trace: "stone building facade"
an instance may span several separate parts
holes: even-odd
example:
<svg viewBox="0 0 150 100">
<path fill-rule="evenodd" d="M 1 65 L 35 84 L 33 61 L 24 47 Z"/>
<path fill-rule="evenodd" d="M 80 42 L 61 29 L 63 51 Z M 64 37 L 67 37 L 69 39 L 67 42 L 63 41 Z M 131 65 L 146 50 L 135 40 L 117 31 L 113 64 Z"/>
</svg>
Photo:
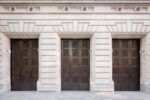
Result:
<svg viewBox="0 0 150 100">
<path fill-rule="evenodd" d="M 11 64 L 17 62 L 17 60 L 13 60 L 12 49 L 13 47 L 12 40 L 25 40 L 38 39 L 38 68 L 38 78 L 36 82 L 36 90 L 38 91 L 59 92 L 63 91 L 62 87 L 62 74 L 62 62 L 67 63 L 62 58 L 62 45 L 63 39 L 68 40 L 80 40 L 89 39 L 90 43 L 89 56 L 90 60 L 88 61 L 89 67 L 89 82 L 88 90 L 92 92 L 105 93 L 113 93 L 115 90 L 115 84 L 117 84 L 121 87 L 118 90 L 124 91 L 133 85 L 138 85 L 136 89 L 132 89 L 146 92 L 150 92 L 150 0 L 115 0 L 117 1 L 111 0 L 56 0 L 58 1 L 50 0 L 0 0 L 0 91 L 11 91 L 13 82 L 12 75 L 12 66 L 20 66 Z M 114 40 L 119 41 L 118 45 L 122 45 L 122 49 L 120 46 L 116 50 L 114 46 L 118 43 Z M 138 59 L 136 61 L 131 55 L 136 52 Z M 82 71 L 78 75 L 79 80 L 81 84 Z M 138 40 L 137 44 L 133 44 L 132 40 Z M 128 67 L 128 69 L 121 69 L 122 65 Z M 139 69 L 131 68 L 132 64 Z M 133 50 L 137 47 L 134 45 L 138 45 L 138 49 L 135 51 Z M 115 54 L 118 55 L 118 59 L 115 60 Z M 70 78 L 73 79 L 73 75 L 71 73 L 66 75 L 72 75 Z M 113 77 L 118 78 L 115 83 Z M 114 69 L 113 66 L 117 66 L 118 69 Z M 129 77 L 135 77 L 139 79 L 133 79 Z M 15 77 L 20 76 L 19 72 Z M 127 49 L 127 53 L 123 51 Z M 23 86 L 22 82 L 17 84 L 22 84 L 22 88 Z M 133 48 L 131 47 L 130 43 L 132 44 Z M 76 85 L 80 84 L 78 81 Z M 118 72 L 117 76 L 114 75 Z M 80 88 L 76 89 L 80 91 Z M 123 43 L 125 45 L 123 48 Z M 123 82 L 128 82 L 124 84 Z M 76 87 L 75 85 L 71 86 Z M 131 75 L 134 73 L 135 75 Z"/>
</svg>

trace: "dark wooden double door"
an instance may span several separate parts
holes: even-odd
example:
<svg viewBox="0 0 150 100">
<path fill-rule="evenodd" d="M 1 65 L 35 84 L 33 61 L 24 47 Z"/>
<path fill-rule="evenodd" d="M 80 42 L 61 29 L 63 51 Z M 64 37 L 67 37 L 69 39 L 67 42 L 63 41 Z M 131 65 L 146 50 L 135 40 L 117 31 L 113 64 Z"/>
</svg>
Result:
<svg viewBox="0 0 150 100">
<path fill-rule="evenodd" d="M 12 50 L 11 57 L 11 90 L 18 91 L 25 91 L 36 90 L 37 85 L 36 87 L 38 76 L 38 40 L 34 39 L 28 40 L 23 39 L 25 40 L 20 39 L 22 40 L 13 39 L 12 41 L 11 39 L 11 52 Z"/>
<path fill-rule="evenodd" d="M 130 40 L 131 39 L 124 40 L 126 39 L 118 40 L 120 39 L 116 39 L 114 40 L 113 41 L 113 77 L 115 88 L 115 90 L 120 91 L 137 91 L 139 90 L 140 74 L 140 65 L 139 48 L 139 40 L 134 39 Z"/>
<path fill-rule="evenodd" d="M 91 42 L 87 39 L 81 39 L 83 40 L 72 39 L 74 40 L 63 39 L 61 42 L 61 59 L 62 64 L 61 71 L 61 84 L 62 90 L 89 90 L 89 80 L 90 62 L 90 58 L 89 51 L 90 47 L 89 42 Z"/>
</svg>

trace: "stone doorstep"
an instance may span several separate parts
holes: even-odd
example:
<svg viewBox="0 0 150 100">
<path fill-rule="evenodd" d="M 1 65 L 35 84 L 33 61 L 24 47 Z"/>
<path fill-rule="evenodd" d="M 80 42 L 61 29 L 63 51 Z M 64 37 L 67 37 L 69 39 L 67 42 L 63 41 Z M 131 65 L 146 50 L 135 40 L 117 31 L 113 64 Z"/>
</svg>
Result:
<svg viewBox="0 0 150 100">
<path fill-rule="evenodd" d="M 40 92 L 59 92 L 60 90 L 59 91 L 59 86 L 55 85 L 40 85 L 38 86 L 37 87 L 37 91 Z"/>
<path fill-rule="evenodd" d="M 111 85 L 97 85 L 92 88 L 94 88 L 94 92 L 98 94 L 114 94 L 114 87 Z"/>
</svg>

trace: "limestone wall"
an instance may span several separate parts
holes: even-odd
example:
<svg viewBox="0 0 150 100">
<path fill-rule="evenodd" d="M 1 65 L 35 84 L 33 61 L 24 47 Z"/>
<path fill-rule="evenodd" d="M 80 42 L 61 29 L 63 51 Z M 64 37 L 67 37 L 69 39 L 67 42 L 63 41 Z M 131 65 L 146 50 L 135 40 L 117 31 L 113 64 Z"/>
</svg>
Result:
<svg viewBox="0 0 150 100">
<path fill-rule="evenodd" d="M 90 90 L 94 92 L 113 92 L 112 70 L 112 51 L 111 34 L 109 33 L 96 33 L 91 37 L 90 42 L 91 40 L 90 47 L 90 56 L 91 54 L 90 61 Z M 38 87 L 38 91 L 45 91 L 60 92 L 61 90 L 61 60 L 60 62 L 61 57 L 60 53 L 61 49 L 61 38 L 55 33 L 43 33 L 40 35 L 39 42 L 39 76 Z"/>
<path fill-rule="evenodd" d="M 49 91 L 56 92 L 60 91 L 60 60 L 59 56 L 60 54 L 59 39 L 58 35 L 55 33 L 42 33 L 39 38 L 39 76 L 38 87 L 38 91 Z"/>
<path fill-rule="evenodd" d="M 150 93 L 150 34 L 148 34 L 144 36 L 141 40 L 141 44 L 140 57 L 141 60 L 140 65 L 140 85 L 141 91 L 148 92 Z"/>
<path fill-rule="evenodd" d="M 35 5 L 31 5 L 31 8 L 33 8 L 33 11 L 29 11 L 29 6 L 21 4 L 17 5 L 10 4 L 6 5 L 1 4 L 0 7 L 0 70 L 0 88 L 8 87 L 4 90 L 9 90 L 10 88 L 10 39 L 15 38 L 20 39 L 39 38 L 39 79 L 37 83 L 37 91 L 42 91 L 61 92 L 61 40 L 61 36 L 69 38 L 90 38 L 90 90 L 94 92 L 114 92 L 114 84 L 112 80 L 112 37 L 124 39 L 132 38 L 136 38 L 141 39 L 141 48 L 140 52 L 141 64 L 141 74 L 140 78 L 141 88 L 142 91 L 150 91 L 150 58 L 150 35 L 146 33 L 150 32 L 150 7 L 148 6 L 139 5 L 141 11 L 135 11 L 137 5 L 115 5 L 110 6 L 102 5 L 72 5 L 41 5 L 43 4 Z M 64 10 L 65 6 L 69 8 L 69 12 Z M 88 8 L 84 13 L 83 7 Z M 14 7 L 15 11 L 11 11 L 12 6 Z M 122 11 L 118 11 L 121 6 Z"/>
<path fill-rule="evenodd" d="M 95 67 L 94 65 L 95 69 L 94 71 L 95 75 L 95 80 L 94 85 L 93 87 L 95 92 L 113 92 L 114 90 L 112 78 L 112 43 L 111 34 L 109 33 L 95 33 L 93 39 L 94 37 L 94 57 Z"/>
<path fill-rule="evenodd" d="M 3 70 L 2 72 L 3 66 L 2 67 L 3 64 L 3 51 L 2 47 L 3 45 L 2 44 L 3 40 L 2 33 L 0 33 L 0 89 L 2 86 L 2 82 L 3 76 L 2 78 Z"/>
<path fill-rule="evenodd" d="M 0 91 L 3 91 L 10 90 L 10 41 L 4 34 L 0 33 Z"/>
</svg>

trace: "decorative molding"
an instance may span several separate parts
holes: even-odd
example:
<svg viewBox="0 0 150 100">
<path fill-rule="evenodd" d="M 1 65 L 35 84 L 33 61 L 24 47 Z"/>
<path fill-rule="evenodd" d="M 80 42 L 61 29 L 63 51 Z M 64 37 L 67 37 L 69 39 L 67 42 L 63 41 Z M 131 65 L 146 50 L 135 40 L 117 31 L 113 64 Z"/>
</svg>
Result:
<svg viewBox="0 0 150 100">
<path fill-rule="evenodd" d="M 135 12 L 133 13 L 140 12 L 148 12 L 148 6 L 113 6 L 110 8 L 114 11 L 118 11 L 122 12 L 120 11 L 127 12 L 133 12 L 131 13 Z"/>
<path fill-rule="evenodd" d="M 134 21 L 126 20 L 128 21 L 117 22 L 116 21 L 114 25 L 108 25 L 107 28 L 110 33 L 130 33 L 134 34 L 135 32 L 135 34 L 139 33 L 140 34 L 144 34 L 150 32 L 150 23 L 148 24 L 146 24 L 142 21 Z"/>
<path fill-rule="evenodd" d="M 67 6 L 63 5 L 59 6 L 58 5 L 54 6 L 37 6 L 31 5 L 33 6 L 25 5 L 27 6 L 23 5 L 16 6 L 11 5 L 7 5 L 5 6 L 0 6 L 1 7 L 0 12 L 0 14 L 7 13 L 11 13 L 15 14 L 20 13 L 18 14 L 25 13 L 23 14 L 28 13 L 46 13 L 44 14 L 49 13 L 70 13 L 68 14 L 75 13 L 88 13 L 101 14 L 105 13 L 109 14 L 114 13 L 125 13 L 125 14 L 129 13 L 133 14 L 134 13 L 150 13 L 150 11 L 149 6 L 104 6 L 106 7 L 102 6 L 87 6 L 81 5 L 77 6 L 71 5 L 65 5 Z M 109 8 L 111 9 L 108 9 Z"/>
<path fill-rule="evenodd" d="M 68 22 L 61 22 L 61 24 L 59 25 L 53 25 L 52 27 L 55 32 L 59 34 L 64 33 L 93 33 L 97 31 L 97 28 L 100 26 L 90 24 L 90 22 L 86 21 L 72 21 Z"/>
<path fill-rule="evenodd" d="M 6 22 L 6 24 L 0 25 L 0 32 L 5 33 L 27 33 L 25 32 L 32 33 L 39 33 L 43 31 L 44 26 L 38 25 L 37 26 L 36 22 L 28 21 L 10 21 Z"/>
<path fill-rule="evenodd" d="M 49 33 L 55 33 L 53 32 L 60 34 L 81 34 L 85 33 L 87 34 L 100 33 L 104 33 L 123 34 L 143 34 L 150 33 L 150 20 L 47 20 L 41 21 L 43 20 L 18 20 L 20 21 L 14 20 L 2 20 L 4 21 L 0 21 L 0 32 L 3 33 L 7 34 L 16 33 L 26 33 L 30 34 Z"/>
<path fill-rule="evenodd" d="M 119 3 L 134 4 L 136 2 L 138 4 L 144 3 L 142 4 L 146 3 L 150 3 L 150 1 L 148 0 L 104 0 L 106 1 L 102 0 L 41 0 L 43 1 L 39 0 L 1 0 L 0 3 L 12 3 L 10 4 L 14 3 L 18 4 L 16 3 L 23 3 L 30 4 L 28 3 L 32 4 L 30 3 L 37 4 L 44 3 L 59 4 L 65 4 L 63 3 L 68 4 L 68 3 L 71 4 L 77 4 L 75 3 L 86 4 L 84 3 L 88 4 L 86 3 L 91 4 L 105 4 L 103 3 L 108 4 L 119 4 L 117 3 L 121 4 Z"/>
</svg>

